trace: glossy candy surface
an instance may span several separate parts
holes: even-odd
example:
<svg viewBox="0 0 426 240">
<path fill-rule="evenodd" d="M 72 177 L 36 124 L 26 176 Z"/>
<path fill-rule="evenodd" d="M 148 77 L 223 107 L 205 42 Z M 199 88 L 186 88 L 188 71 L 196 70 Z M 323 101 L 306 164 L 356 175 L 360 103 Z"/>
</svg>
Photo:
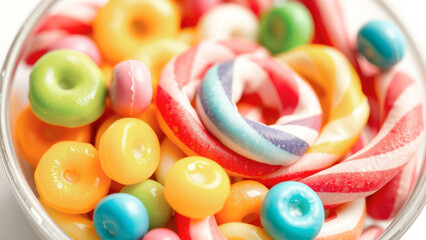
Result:
<svg viewBox="0 0 426 240">
<path fill-rule="evenodd" d="M 176 161 L 185 157 L 186 157 L 186 153 L 185 155 L 180 148 L 179 148 L 172 142 L 167 138 L 165 138 L 161 143 L 160 147 L 161 151 L 161 153 L 159 165 L 155 172 L 155 177 L 158 182 L 164 185 L 165 183 L 166 174 Z"/>
<path fill-rule="evenodd" d="M 405 40 L 402 32 L 393 22 L 382 20 L 376 20 L 366 23 L 359 31 L 357 37 L 358 51 L 371 63 L 384 70 L 389 69 L 401 60 L 405 51 Z"/>
<path fill-rule="evenodd" d="M 101 116 L 104 110 L 107 91 L 102 73 L 96 64 L 87 56 L 81 53 L 69 50 L 57 50 L 45 54 L 34 66 L 30 76 L 30 89 L 29 98 L 33 112 L 41 119 L 46 122 L 55 125 L 69 127 L 79 127 L 91 123 Z"/>
<path fill-rule="evenodd" d="M 165 228 L 157 228 L 152 230 L 151 230 L 145 234 L 142 240 L 180 240 L 180 238 L 176 233 L 169 229 Z"/>
<path fill-rule="evenodd" d="M 118 193 L 116 194 L 112 194 L 102 199 L 96 206 L 93 216 L 93 220 L 96 231 L 102 240 L 111 240 L 115 239 L 126 240 L 139 240 L 147 232 L 149 223 L 148 214 L 145 207 L 141 201 L 132 195 L 124 193 Z"/>
<path fill-rule="evenodd" d="M 239 222 L 248 223 L 260 226 L 260 211 L 264 197 L 267 195 L 268 190 L 265 186 L 258 182 L 250 180 L 242 180 L 244 181 L 237 182 L 231 185 L 230 193 L 223 207 L 216 215 L 216 219 L 219 225 L 230 222 Z"/>
<path fill-rule="evenodd" d="M 223 234 L 226 239 L 231 240 L 273 240 L 266 232 L 263 228 L 259 227 L 249 224 L 241 222 L 228 222 L 230 223 L 221 224 L 219 227 L 220 232 Z"/>
<path fill-rule="evenodd" d="M 165 227 L 172 215 L 172 209 L 165 199 L 164 194 L 164 187 L 159 183 L 150 179 L 148 179 L 142 182 L 132 185 L 125 186 L 121 191 L 123 193 L 127 193 L 132 195 L 138 198 L 145 206 L 149 216 L 149 229 Z"/>
<path fill-rule="evenodd" d="M 91 58 L 97 65 L 100 65 L 101 60 L 100 53 L 95 43 L 88 37 L 84 35 L 83 35 L 73 34 L 75 35 L 70 35 L 65 37 L 51 45 L 49 49 L 49 51 L 51 51 L 61 49 L 67 49 L 77 51 L 85 54 Z"/>
<path fill-rule="evenodd" d="M 295 1 L 287 1 L 286 3 L 277 6 L 268 11 L 261 17 L 260 28 L 260 43 L 268 49 L 271 53 L 276 54 L 286 51 L 297 46 L 309 43 L 312 39 L 314 30 L 313 27 L 313 19 L 306 7 L 300 3 Z"/>
<path fill-rule="evenodd" d="M 314 191 L 304 184 L 297 182 L 283 182 L 276 185 L 270 189 L 263 202 L 261 210 L 261 221 L 264 228 L 269 235 L 276 240 L 297 239 L 312 239 L 320 232 L 324 219 L 324 210 L 321 201 Z"/>
<path fill-rule="evenodd" d="M 117 113 L 124 116 L 134 116 L 142 114 L 151 102 L 153 93 L 151 82 L 151 73 L 147 66 L 143 63 L 137 60 L 125 60 L 116 65 L 113 70 L 113 76 L 109 88 L 109 94 L 112 110 Z"/>
<path fill-rule="evenodd" d="M 102 168 L 110 178 L 124 185 L 134 184 L 142 181 L 150 177 L 154 172 L 158 165 L 160 157 L 160 148 L 157 136 L 150 126 L 143 121 L 136 118 L 124 118 L 116 121 L 105 131 L 101 138 L 99 146 L 99 155 Z"/>
<path fill-rule="evenodd" d="M 86 213 L 94 209 L 99 200 L 107 194 L 111 181 L 102 170 L 98 156 L 98 152 L 91 144 L 67 141 L 56 143 L 56 144 L 49 148 L 42 157 L 35 171 L 34 176 L 36 186 L 42 200 L 49 206 L 57 210 L 65 213 L 78 214 Z"/>
<path fill-rule="evenodd" d="M 32 167 L 36 167 L 42 156 L 52 145 L 60 141 L 65 141 L 65 140 L 81 142 L 90 142 L 92 127 L 88 125 L 76 128 L 69 128 L 51 125 L 44 122 L 35 116 L 30 107 L 28 107 L 21 112 L 16 121 L 16 138 L 19 151 L 22 156 Z"/>
<path fill-rule="evenodd" d="M 167 202 L 172 206 L 174 210 L 185 216 L 192 218 L 201 219 L 216 213 L 222 208 L 230 191 L 230 183 L 229 178 L 221 166 L 209 159 L 202 157 L 186 157 L 176 162 L 170 169 L 166 175 L 164 192 Z"/>
</svg>

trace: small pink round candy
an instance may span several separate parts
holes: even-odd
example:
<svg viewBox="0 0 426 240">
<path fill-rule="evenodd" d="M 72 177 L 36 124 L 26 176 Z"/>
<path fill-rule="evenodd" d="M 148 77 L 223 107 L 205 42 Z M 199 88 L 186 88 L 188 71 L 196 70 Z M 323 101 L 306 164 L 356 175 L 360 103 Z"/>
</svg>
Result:
<svg viewBox="0 0 426 240">
<path fill-rule="evenodd" d="M 76 34 L 77 35 L 70 35 L 63 38 L 50 46 L 49 51 L 51 51 L 61 49 L 65 49 L 74 50 L 82 53 L 87 55 L 88 56 L 98 65 L 100 65 L 101 59 L 99 51 L 95 43 L 88 37 L 84 35 L 80 35 Z"/>
<path fill-rule="evenodd" d="M 151 73 L 147 66 L 138 60 L 126 60 L 116 65 L 113 70 L 113 78 L 110 84 L 109 91 L 109 95 L 113 111 L 121 115 L 128 116 L 134 116 L 143 113 L 150 103 L 151 102 L 153 93 L 151 79 Z"/>
<path fill-rule="evenodd" d="M 176 233 L 169 229 L 165 228 L 157 228 L 155 229 L 154 229 L 145 234 L 142 240 L 180 240 L 180 238 Z"/>
</svg>

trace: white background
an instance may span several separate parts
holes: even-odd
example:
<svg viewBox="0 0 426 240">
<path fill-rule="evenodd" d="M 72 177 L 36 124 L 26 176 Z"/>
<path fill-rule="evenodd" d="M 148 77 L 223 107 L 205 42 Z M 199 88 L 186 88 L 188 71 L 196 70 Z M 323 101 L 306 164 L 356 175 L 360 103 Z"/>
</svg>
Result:
<svg viewBox="0 0 426 240">
<path fill-rule="evenodd" d="M 23 239 L 37 239 L 30 226 L 27 222 L 11 191 L 6 177 L 1 165 L 0 167 L 0 239 L 12 239 L 16 240 Z M 9 47 L 13 39 L 26 17 L 37 4 L 40 0 L 0 0 L 0 65 L 1 67 Z M 389 0 L 403 19 L 418 45 L 423 55 L 426 55 L 426 16 L 425 12 L 426 8 L 426 1 L 418 0 Z M 424 210 L 419 217 L 402 239 L 424 239 L 426 235 L 426 210 Z"/>
</svg>

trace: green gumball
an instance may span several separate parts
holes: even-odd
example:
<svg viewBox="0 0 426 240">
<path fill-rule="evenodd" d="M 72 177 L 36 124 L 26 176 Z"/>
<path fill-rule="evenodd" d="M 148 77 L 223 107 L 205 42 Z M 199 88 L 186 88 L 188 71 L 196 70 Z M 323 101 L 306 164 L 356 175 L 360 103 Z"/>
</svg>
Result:
<svg viewBox="0 0 426 240">
<path fill-rule="evenodd" d="M 121 191 L 123 193 L 127 193 L 132 195 L 139 199 L 143 203 L 147 210 L 149 217 L 149 229 L 164 227 L 170 219 L 172 214 L 172 209 L 166 200 L 164 196 L 164 186 L 157 182 L 149 179 L 137 184 L 125 186 Z"/>
<path fill-rule="evenodd" d="M 104 111 L 107 93 L 106 85 L 101 71 L 97 65 L 87 56 L 81 53 L 70 50 L 57 50 L 48 53 L 38 60 L 34 66 L 30 76 L 30 86 L 29 99 L 33 112 L 42 120 L 50 124 L 72 128 L 82 126 L 90 123 L 99 118 Z"/>
<path fill-rule="evenodd" d="M 301 3 L 293 1 L 288 1 L 282 5 L 274 7 L 263 15 L 260 22 L 260 35 L 259 39 L 261 44 L 269 50 L 273 54 L 277 54 L 288 50 L 294 47 L 308 43 L 312 40 L 314 29 L 313 19 L 308 9 Z"/>
</svg>

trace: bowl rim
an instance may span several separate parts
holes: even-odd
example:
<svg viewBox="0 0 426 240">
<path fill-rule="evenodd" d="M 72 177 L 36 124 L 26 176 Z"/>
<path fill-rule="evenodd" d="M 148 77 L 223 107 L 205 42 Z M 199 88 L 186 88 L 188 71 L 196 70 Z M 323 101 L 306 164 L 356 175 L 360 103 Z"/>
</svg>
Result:
<svg viewBox="0 0 426 240">
<path fill-rule="evenodd" d="M 20 54 L 24 49 L 25 43 L 34 27 L 40 18 L 59 0 L 41 0 L 24 22 L 17 33 L 5 58 L 0 74 L 0 137 L 7 141 L 0 141 L 0 158 L 10 186 L 16 199 L 29 222 L 38 236 L 44 239 L 71 239 L 56 224 L 49 216 L 42 206 L 26 181 L 19 162 L 15 154 L 10 127 L 9 110 L 9 101 L 12 79 L 15 73 L 20 58 Z M 399 240 L 417 218 L 426 203 L 426 162 L 423 162 L 421 174 L 418 179 L 412 193 L 402 209 L 387 227 L 378 239 L 388 239 L 395 238 Z M 389 15 L 405 34 L 406 40 L 413 48 L 413 56 L 420 67 L 421 75 L 426 76 L 426 67 L 425 60 L 421 55 L 418 47 L 412 37 L 404 22 L 386 0 L 375 0 Z"/>
</svg>

